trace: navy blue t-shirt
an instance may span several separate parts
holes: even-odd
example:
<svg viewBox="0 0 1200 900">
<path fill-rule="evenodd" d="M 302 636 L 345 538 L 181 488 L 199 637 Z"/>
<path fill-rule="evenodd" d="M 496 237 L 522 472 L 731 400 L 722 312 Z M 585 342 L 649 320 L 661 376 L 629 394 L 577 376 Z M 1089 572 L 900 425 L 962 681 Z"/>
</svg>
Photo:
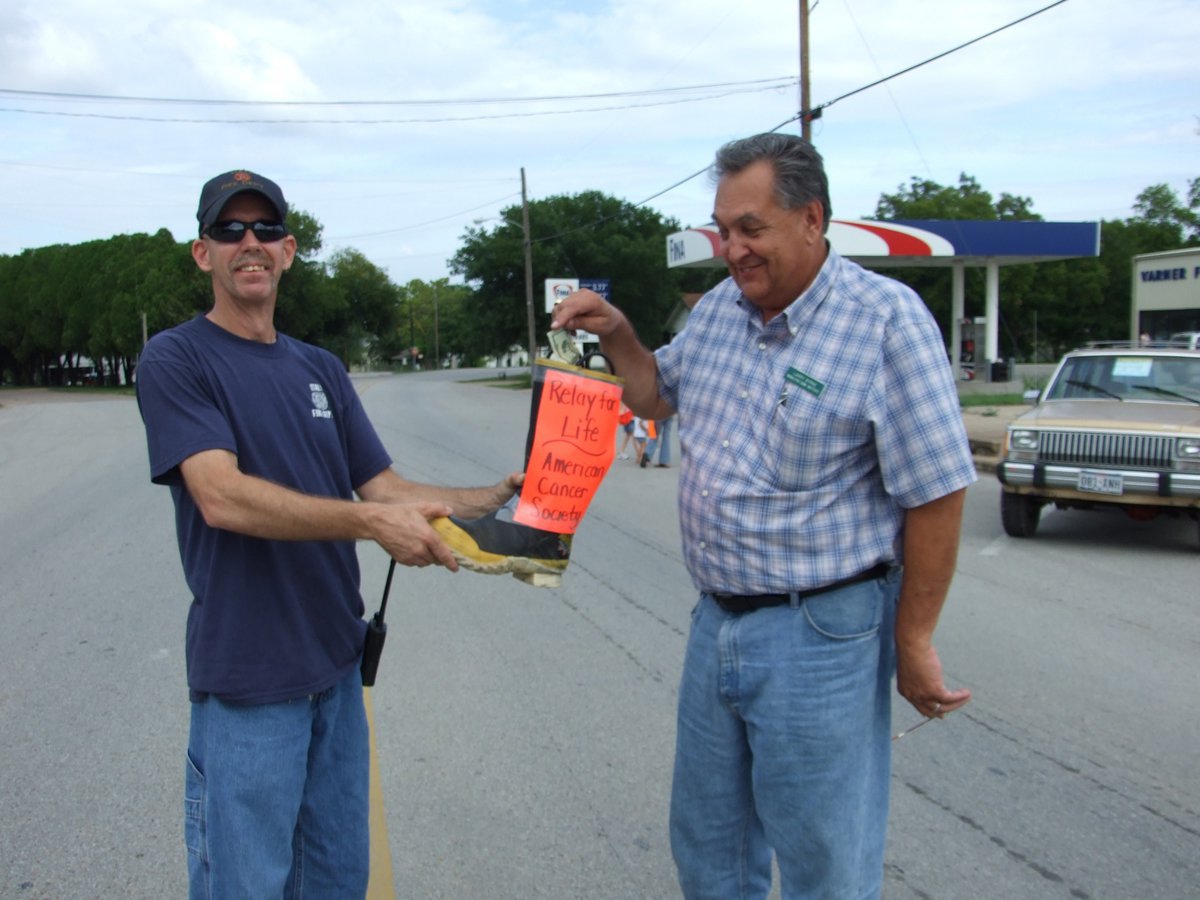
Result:
<svg viewBox="0 0 1200 900">
<path fill-rule="evenodd" d="M 171 487 L 185 578 L 194 598 L 187 619 L 186 651 L 188 682 L 193 698 L 209 693 L 231 701 L 254 703 L 274 702 L 318 692 L 335 684 L 357 665 L 365 633 L 355 542 L 294 542 L 265 540 L 209 527 L 185 487 L 179 467 L 188 457 L 205 450 L 222 449 L 235 453 L 242 472 L 312 495 L 353 500 L 353 491 L 392 464 L 339 360 L 328 352 L 280 334 L 272 345 L 244 340 L 199 316 L 148 341 L 137 369 L 137 396 L 147 434 L 152 481 Z"/>
</svg>

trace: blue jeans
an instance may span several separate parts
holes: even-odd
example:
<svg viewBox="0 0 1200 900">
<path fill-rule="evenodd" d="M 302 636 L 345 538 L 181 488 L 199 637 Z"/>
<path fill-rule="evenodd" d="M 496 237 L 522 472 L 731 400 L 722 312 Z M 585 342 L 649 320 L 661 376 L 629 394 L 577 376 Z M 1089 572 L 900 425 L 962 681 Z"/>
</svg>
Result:
<svg viewBox="0 0 1200 900">
<path fill-rule="evenodd" d="M 671 461 L 670 430 L 673 423 L 673 417 L 657 421 L 657 439 L 659 452 L 658 459 L 658 463 L 664 465 L 669 465 Z"/>
<path fill-rule="evenodd" d="M 671 846 L 685 898 L 766 898 L 771 886 L 771 855 L 773 849 L 781 872 L 783 898 L 876 898 L 881 892 L 890 774 L 890 703 L 895 661 L 893 627 L 901 570 L 895 568 L 885 577 L 807 599 L 797 605 L 768 608 L 741 615 L 727 614 L 705 593 L 693 613 L 679 695 L 676 755 L 670 819 Z"/>
<path fill-rule="evenodd" d="M 369 738 L 360 675 L 357 667 L 338 684 L 321 693 L 290 701 L 259 705 L 225 703 L 214 696 L 192 704 L 185 790 L 185 842 L 188 849 L 190 898 L 364 898 L 369 878 Z"/>
</svg>

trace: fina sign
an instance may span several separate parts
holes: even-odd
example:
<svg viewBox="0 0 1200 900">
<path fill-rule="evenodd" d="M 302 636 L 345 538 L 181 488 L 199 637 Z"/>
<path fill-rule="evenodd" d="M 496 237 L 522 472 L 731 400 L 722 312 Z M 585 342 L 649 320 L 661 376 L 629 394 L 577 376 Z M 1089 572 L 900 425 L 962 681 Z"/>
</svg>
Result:
<svg viewBox="0 0 1200 900">
<path fill-rule="evenodd" d="M 580 289 L 587 289 L 599 294 L 605 301 L 610 302 L 611 283 L 610 279 L 551 278 L 545 280 L 545 310 L 547 314 L 551 313 L 554 305 Z"/>
<path fill-rule="evenodd" d="M 555 304 L 563 300 L 572 293 L 578 291 L 580 286 L 580 279 L 565 278 L 545 279 L 545 310 L 547 314 L 551 313 Z"/>
</svg>

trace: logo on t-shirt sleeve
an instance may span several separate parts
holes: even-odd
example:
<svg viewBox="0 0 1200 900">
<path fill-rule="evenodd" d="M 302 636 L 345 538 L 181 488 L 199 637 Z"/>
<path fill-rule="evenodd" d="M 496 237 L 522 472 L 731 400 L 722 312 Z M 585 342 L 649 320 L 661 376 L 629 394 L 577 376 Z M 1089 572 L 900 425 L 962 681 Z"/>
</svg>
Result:
<svg viewBox="0 0 1200 900">
<path fill-rule="evenodd" d="M 323 388 L 320 384 L 314 383 L 310 383 L 309 387 L 311 392 L 311 396 L 313 407 L 311 412 L 313 418 L 331 418 L 332 414 L 329 408 L 328 400 Z"/>
</svg>

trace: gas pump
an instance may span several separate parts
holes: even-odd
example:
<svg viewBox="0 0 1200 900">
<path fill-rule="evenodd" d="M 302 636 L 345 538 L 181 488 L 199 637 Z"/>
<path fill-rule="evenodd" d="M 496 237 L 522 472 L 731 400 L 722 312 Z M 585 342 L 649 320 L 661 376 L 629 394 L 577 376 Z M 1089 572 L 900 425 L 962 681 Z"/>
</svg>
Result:
<svg viewBox="0 0 1200 900">
<path fill-rule="evenodd" d="M 960 320 L 961 332 L 961 343 L 959 361 L 962 380 L 967 381 L 974 380 L 982 375 L 982 360 L 979 359 L 977 351 L 977 339 L 983 339 L 986 317 L 967 317 Z"/>
</svg>

